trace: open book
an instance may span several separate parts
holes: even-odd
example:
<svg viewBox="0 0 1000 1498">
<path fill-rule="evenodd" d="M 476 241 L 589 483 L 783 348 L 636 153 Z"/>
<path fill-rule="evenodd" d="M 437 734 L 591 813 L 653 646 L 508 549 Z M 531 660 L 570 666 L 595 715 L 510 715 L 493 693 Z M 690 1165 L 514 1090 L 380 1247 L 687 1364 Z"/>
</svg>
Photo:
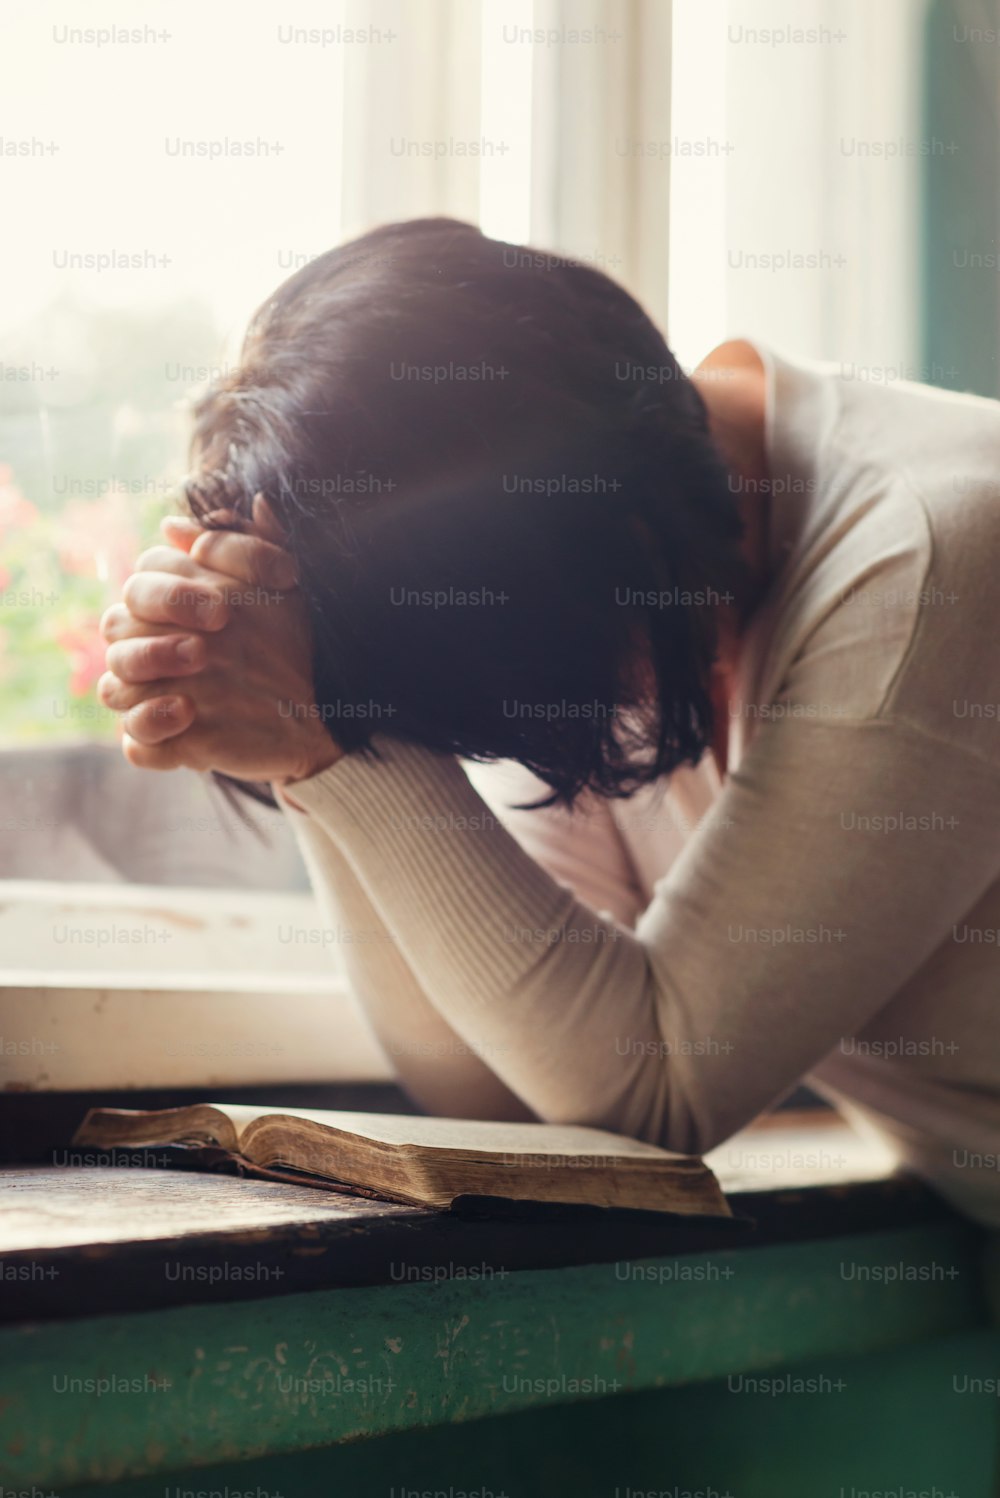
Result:
<svg viewBox="0 0 1000 1498">
<path fill-rule="evenodd" d="M 628 1208 L 698 1215 L 730 1216 L 730 1210 L 712 1171 L 698 1158 L 676 1154 L 615 1134 L 585 1127 L 522 1123 L 504 1123 L 404 1115 L 260 1108 L 227 1104 L 200 1104 L 158 1111 L 91 1109 L 72 1143 L 109 1148 L 180 1146 L 203 1154 L 206 1166 L 227 1159 L 249 1173 L 444 1209 L 463 1196 Z"/>
</svg>

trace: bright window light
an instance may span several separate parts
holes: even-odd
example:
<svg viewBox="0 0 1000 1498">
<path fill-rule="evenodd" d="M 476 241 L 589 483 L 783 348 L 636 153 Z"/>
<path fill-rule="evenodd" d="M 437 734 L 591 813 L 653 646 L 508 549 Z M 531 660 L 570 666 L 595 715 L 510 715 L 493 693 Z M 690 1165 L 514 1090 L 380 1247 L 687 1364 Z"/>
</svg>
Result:
<svg viewBox="0 0 1000 1498">
<path fill-rule="evenodd" d="M 4 236 L 5 282 L 18 293 L 5 299 L 3 320 L 19 324 L 69 290 L 102 305 L 153 307 L 194 295 L 208 305 L 223 329 L 237 331 L 258 303 L 304 259 L 329 248 L 340 239 L 345 46 L 314 40 L 335 35 L 344 18 L 344 0 L 297 0 L 290 13 L 182 0 L 144 5 L 140 12 L 118 2 L 84 10 L 70 0 L 46 0 L 8 13 L 4 21 L 8 55 L 19 64 L 5 70 L 5 134 L 53 145 L 52 153 L 5 161 L 4 217 L 21 232 Z M 97 42 L 94 35 L 110 29 L 141 34 L 139 42 Z"/>
<path fill-rule="evenodd" d="M 486 235 L 522 243 L 530 238 L 531 178 L 531 140 L 534 44 L 526 38 L 535 24 L 535 0 L 481 0 L 481 135 L 492 149 L 485 149 L 480 168 L 479 222 Z"/>
<path fill-rule="evenodd" d="M 729 0 L 674 0 L 671 96 L 672 125 L 671 129 L 669 342 L 684 368 L 691 368 L 727 336 L 726 271 L 727 216 L 726 195 L 728 164 L 726 128 L 726 34 Z"/>
</svg>

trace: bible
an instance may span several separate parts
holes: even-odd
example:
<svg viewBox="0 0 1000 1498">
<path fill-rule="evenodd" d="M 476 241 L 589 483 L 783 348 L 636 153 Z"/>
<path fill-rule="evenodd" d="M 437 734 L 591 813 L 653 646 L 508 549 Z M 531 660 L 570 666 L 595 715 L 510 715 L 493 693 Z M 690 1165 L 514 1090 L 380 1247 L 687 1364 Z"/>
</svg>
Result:
<svg viewBox="0 0 1000 1498">
<path fill-rule="evenodd" d="M 248 1174 L 445 1210 L 462 1197 L 489 1197 L 509 1200 L 730 1217 L 730 1210 L 712 1170 L 697 1157 L 673 1153 L 618 1134 L 582 1126 L 495 1122 L 410 1115 L 250 1107 L 230 1104 L 199 1104 L 155 1111 L 92 1108 L 78 1129 L 72 1144 L 115 1149 L 177 1148 L 194 1166 L 231 1167 Z"/>
</svg>

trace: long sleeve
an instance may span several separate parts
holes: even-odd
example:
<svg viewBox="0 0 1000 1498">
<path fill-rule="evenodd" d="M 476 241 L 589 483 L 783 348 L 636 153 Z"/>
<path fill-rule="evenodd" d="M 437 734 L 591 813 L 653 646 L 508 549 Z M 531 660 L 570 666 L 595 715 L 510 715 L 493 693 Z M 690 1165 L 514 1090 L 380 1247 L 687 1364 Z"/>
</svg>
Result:
<svg viewBox="0 0 1000 1498">
<path fill-rule="evenodd" d="M 448 1116 L 487 1117 L 495 1119 L 531 1119 L 534 1115 L 499 1079 L 488 1055 L 465 1041 L 429 1002 L 382 919 L 339 850 L 320 825 L 295 808 L 279 791 L 279 798 L 291 823 L 332 933 L 336 934 L 340 965 L 377 1038 L 412 1097 L 430 1111 Z"/>
<path fill-rule="evenodd" d="M 678 1149 L 707 1150 L 757 1114 L 890 1001 L 996 876 L 1000 829 L 996 771 L 978 757 L 951 749 L 945 776 L 940 743 L 906 723 L 880 718 L 830 723 L 788 718 L 765 723 L 725 787 L 709 825 L 692 835 L 633 932 L 590 909 L 542 869 L 490 815 L 456 761 L 411 746 L 381 741 L 379 760 L 350 757 L 295 789 L 295 797 L 349 865 L 419 984 L 449 1026 L 484 1053 L 506 1085 L 541 1117 L 603 1125 Z M 890 817 L 923 820 L 933 813 L 933 839 L 917 857 L 912 839 L 870 833 Z M 323 882 L 334 877 L 320 846 L 315 871 Z"/>
<path fill-rule="evenodd" d="M 654 888 L 679 855 L 691 830 L 710 814 L 721 784 L 713 757 L 707 754 L 697 768 L 679 768 L 668 781 L 644 788 L 629 799 L 610 800 L 588 792 L 579 797 L 572 810 L 559 806 L 528 808 L 549 795 L 549 788 L 531 772 L 517 763 L 464 764 L 465 773 L 496 816 L 531 858 L 593 910 L 609 914 L 626 927 L 633 927 L 652 898 Z"/>
</svg>

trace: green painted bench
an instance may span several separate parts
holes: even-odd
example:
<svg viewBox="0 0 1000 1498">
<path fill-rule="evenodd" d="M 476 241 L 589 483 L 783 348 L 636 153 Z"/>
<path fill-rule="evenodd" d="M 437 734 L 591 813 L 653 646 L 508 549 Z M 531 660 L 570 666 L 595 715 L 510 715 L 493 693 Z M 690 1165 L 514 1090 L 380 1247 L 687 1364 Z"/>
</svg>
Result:
<svg viewBox="0 0 1000 1498">
<path fill-rule="evenodd" d="M 908 1178 L 886 1175 L 831 1125 L 825 1157 L 794 1149 L 802 1134 L 786 1127 L 753 1133 L 769 1145 L 721 1174 L 741 1223 L 729 1228 L 630 1214 L 491 1209 L 470 1200 L 460 1218 L 282 1185 L 121 1166 L 9 1168 L 0 1175 L 0 1496 L 109 1492 L 121 1498 L 207 1493 L 275 1498 L 440 1498 L 565 1495 L 842 1498 L 885 1493 L 979 1498 L 996 1491 L 1000 1341 L 990 1326 L 980 1273 L 985 1237 Z"/>
</svg>

